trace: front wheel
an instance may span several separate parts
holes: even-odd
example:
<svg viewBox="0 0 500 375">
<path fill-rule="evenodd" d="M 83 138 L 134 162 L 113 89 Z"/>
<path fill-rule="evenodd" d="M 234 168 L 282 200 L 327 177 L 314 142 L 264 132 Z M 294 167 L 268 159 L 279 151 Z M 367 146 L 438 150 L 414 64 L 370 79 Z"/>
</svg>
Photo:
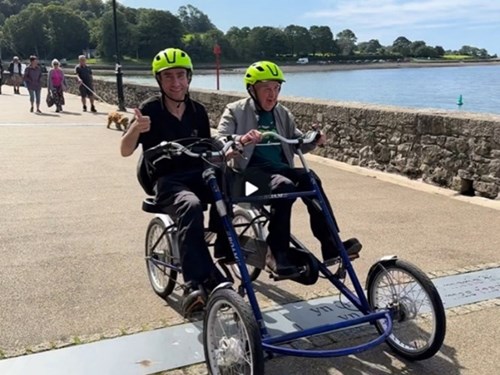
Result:
<svg viewBox="0 0 500 375">
<path fill-rule="evenodd" d="M 203 339 L 205 358 L 209 374 L 215 375 L 224 374 L 264 375 L 264 358 L 260 333 L 257 322 L 250 307 L 241 296 L 231 289 L 221 289 L 216 291 L 209 298 L 204 319 Z"/>
<path fill-rule="evenodd" d="M 446 328 L 446 318 L 443 304 L 437 290 L 429 277 L 413 264 L 400 260 L 378 263 L 369 277 L 367 283 L 368 302 L 373 310 L 390 309 L 393 314 L 393 331 L 387 338 L 386 343 L 399 355 L 410 360 L 422 360 L 432 357 L 441 347 L 444 340 Z M 380 333 L 384 331 L 384 322 L 380 320 L 375 323 Z"/>
<path fill-rule="evenodd" d="M 153 289 L 157 295 L 164 299 L 171 294 L 175 286 L 177 275 L 176 271 L 164 265 L 167 264 L 173 264 L 174 260 L 171 235 L 166 229 L 164 222 L 159 218 L 154 218 L 149 224 L 146 234 L 145 254 L 148 276 Z"/>
</svg>

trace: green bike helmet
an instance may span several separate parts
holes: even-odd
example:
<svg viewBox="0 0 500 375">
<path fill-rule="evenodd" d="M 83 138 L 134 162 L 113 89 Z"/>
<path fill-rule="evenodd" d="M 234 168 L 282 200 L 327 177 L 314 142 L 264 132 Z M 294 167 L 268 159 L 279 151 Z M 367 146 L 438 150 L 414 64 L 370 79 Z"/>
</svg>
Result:
<svg viewBox="0 0 500 375">
<path fill-rule="evenodd" d="M 174 48 L 168 48 L 164 50 L 159 52 L 154 58 L 152 64 L 152 71 L 154 76 L 155 76 L 162 71 L 167 69 L 178 68 L 183 68 L 188 70 L 189 74 L 192 74 L 193 66 L 190 58 L 188 54 L 180 49 Z"/>
<path fill-rule="evenodd" d="M 285 81 L 283 73 L 281 69 L 275 63 L 268 61 L 260 61 L 254 63 L 247 68 L 244 78 L 245 85 L 248 89 L 249 86 L 262 81 L 276 81 L 281 83 Z"/>
</svg>

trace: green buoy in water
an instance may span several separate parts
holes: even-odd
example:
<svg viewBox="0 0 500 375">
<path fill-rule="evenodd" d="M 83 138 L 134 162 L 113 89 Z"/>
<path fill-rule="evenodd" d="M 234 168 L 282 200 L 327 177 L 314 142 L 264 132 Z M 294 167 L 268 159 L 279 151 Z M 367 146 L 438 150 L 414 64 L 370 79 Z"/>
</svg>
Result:
<svg viewBox="0 0 500 375">
<path fill-rule="evenodd" d="M 462 94 L 460 94 L 458 100 L 457 99 L 457 104 L 458 106 L 462 106 L 464 103 L 463 104 L 463 99 Z"/>
</svg>

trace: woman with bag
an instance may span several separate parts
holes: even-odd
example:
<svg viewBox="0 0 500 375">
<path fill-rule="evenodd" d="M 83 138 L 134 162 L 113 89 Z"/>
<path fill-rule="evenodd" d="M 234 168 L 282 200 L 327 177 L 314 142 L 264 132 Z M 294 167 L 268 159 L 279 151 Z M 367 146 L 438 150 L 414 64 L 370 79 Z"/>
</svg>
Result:
<svg viewBox="0 0 500 375">
<path fill-rule="evenodd" d="M 64 96 L 64 92 L 66 88 L 66 84 L 64 72 L 60 68 L 60 64 L 58 60 L 54 59 L 51 64 L 52 68 L 48 74 L 48 78 L 47 87 L 48 89 L 47 104 L 49 107 L 55 104 L 56 106 L 56 112 L 60 112 L 63 110 L 62 107 L 65 103 Z"/>
</svg>

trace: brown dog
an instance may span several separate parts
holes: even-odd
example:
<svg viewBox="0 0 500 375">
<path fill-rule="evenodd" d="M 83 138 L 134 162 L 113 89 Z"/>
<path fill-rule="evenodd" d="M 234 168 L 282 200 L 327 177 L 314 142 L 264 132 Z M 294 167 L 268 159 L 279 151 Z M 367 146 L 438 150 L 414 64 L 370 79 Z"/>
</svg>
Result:
<svg viewBox="0 0 500 375">
<path fill-rule="evenodd" d="M 122 131 L 126 131 L 128 127 L 129 123 L 129 118 L 116 111 L 115 111 L 108 113 L 108 121 L 107 128 L 109 129 L 112 123 L 115 123 L 117 129 Z"/>
</svg>

